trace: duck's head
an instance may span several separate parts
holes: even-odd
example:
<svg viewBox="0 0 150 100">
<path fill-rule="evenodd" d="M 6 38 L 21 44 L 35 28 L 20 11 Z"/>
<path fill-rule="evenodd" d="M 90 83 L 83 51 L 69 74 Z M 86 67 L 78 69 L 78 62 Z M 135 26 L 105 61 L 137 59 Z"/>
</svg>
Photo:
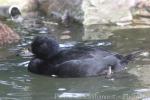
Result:
<svg viewBox="0 0 150 100">
<path fill-rule="evenodd" d="M 43 36 L 39 36 L 35 37 L 31 45 L 31 49 L 33 54 L 37 57 L 41 59 L 46 60 L 50 59 L 56 55 L 60 50 L 59 49 L 59 45 L 56 40 L 49 36 L 45 35 Z"/>
</svg>

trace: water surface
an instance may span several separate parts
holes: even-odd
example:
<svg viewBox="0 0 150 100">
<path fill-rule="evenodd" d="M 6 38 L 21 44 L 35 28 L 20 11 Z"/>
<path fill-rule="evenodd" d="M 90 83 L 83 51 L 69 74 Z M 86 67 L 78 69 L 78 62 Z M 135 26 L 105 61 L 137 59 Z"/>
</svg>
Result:
<svg viewBox="0 0 150 100">
<path fill-rule="evenodd" d="M 150 75 L 150 58 L 149 54 L 150 50 L 150 34 L 149 36 L 150 29 L 146 28 L 147 29 L 126 29 L 113 31 L 109 31 L 113 34 L 106 38 L 102 38 L 101 35 L 96 35 L 95 37 L 100 40 L 90 42 L 85 36 L 84 30 L 82 26 L 76 24 L 69 27 L 69 28 L 62 25 L 57 25 L 59 24 L 53 22 L 43 21 L 47 24 L 42 24 L 39 22 L 33 25 L 29 20 L 14 29 L 19 32 L 22 38 L 20 43 L 9 46 L 0 48 L 0 100 L 150 100 L 150 83 L 149 79 Z M 123 54 L 127 54 L 133 51 L 141 49 L 143 51 L 140 56 L 137 57 L 134 62 L 130 63 L 125 71 L 115 74 L 112 79 L 108 79 L 104 77 L 77 78 L 54 78 L 52 77 L 33 74 L 27 71 L 27 65 L 32 56 L 26 55 L 26 51 L 34 37 L 39 34 L 47 34 L 48 32 L 55 33 L 54 35 L 59 41 L 62 47 L 72 46 L 77 43 L 89 45 L 94 46 L 100 46 L 115 52 L 118 52 Z M 103 31 L 92 28 L 91 32 L 100 33 Z M 86 40 L 86 42 L 82 43 L 82 39 Z M 96 25 L 93 27 L 100 27 Z"/>
</svg>

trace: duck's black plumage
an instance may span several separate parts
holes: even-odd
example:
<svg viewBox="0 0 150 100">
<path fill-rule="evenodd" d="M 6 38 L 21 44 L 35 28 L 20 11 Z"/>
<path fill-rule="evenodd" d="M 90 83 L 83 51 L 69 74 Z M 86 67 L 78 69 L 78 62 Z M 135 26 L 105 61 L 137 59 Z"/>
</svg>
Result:
<svg viewBox="0 0 150 100">
<path fill-rule="evenodd" d="M 33 41 L 31 45 L 31 47 L 32 51 L 35 56 L 30 62 L 28 68 L 28 70 L 34 73 L 48 75 L 52 75 L 54 74 L 58 76 L 59 77 L 81 77 L 94 76 L 98 76 L 103 74 L 107 74 L 109 67 L 111 67 L 111 70 L 115 72 L 124 69 L 125 66 L 131 58 L 132 55 L 125 56 L 125 57 L 119 54 L 106 51 L 101 49 L 97 47 L 93 47 L 93 48 L 85 46 L 83 47 L 76 46 L 68 49 L 63 49 L 62 51 L 59 47 L 59 44 L 53 39 L 47 36 L 37 36 Z"/>
</svg>

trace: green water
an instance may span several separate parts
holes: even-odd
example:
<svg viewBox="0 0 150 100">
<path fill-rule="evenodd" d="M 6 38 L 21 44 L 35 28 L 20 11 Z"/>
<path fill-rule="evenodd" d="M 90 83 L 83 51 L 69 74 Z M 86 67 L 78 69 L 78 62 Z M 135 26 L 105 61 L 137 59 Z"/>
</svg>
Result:
<svg viewBox="0 0 150 100">
<path fill-rule="evenodd" d="M 54 78 L 46 76 L 39 75 L 33 74 L 27 71 L 27 66 L 28 62 L 31 58 L 31 56 L 26 56 L 21 54 L 22 50 L 29 47 L 32 40 L 36 35 L 41 34 L 47 34 L 47 29 L 41 25 L 33 25 L 29 26 L 30 24 L 26 22 L 28 24 L 17 25 L 22 27 L 15 27 L 16 31 L 20 33 L 22 40 L 17 44 L 6 47 L 0 48 L 0 100 L 150 100 L 150 79 L 149 81 L 150 73 L 149 75 L 150 69 L 150 56 L 138 56 L 135 61 L 129 64 L 127 69 L 124 72 L 116 73 L 112 79 L 108 79 L 104 77 L 77 78 Z M 121 53 L 126 54 L 135 50 L 141 49 L 145 52 L 150 52 L 150 29 L 126 29 L 124 30 L 120 30 L 111 32 L 114 33 L 109 38 L 100 40 L 102 45 L 110 50 Z M 48 23 L 47 25 L 49 30 L 54 33 L 59 42 L 64 44 L 71 43 L 73 44 L 83 40 L 84 35 L 84 31 L 82 27 L 77 25 L 74 25 L 69 28 L 66 27 Z M 71 31 L 69 33 L 65 32 L 69 30 Z M 99 32 L 99 30 L 95 30 L 93 31 Z M 101 37 L 96 36 L 99 38 Z M 97 25 L 94 26 L 97 27 Z"/>
</svg>

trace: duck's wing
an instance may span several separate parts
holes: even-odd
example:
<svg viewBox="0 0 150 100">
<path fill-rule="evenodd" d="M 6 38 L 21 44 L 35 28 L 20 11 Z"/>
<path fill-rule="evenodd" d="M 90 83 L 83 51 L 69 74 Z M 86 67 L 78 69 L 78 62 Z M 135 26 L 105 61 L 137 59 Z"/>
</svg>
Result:
<svg viewBox="0 0 150 100">
<path fill-rule="evenodd" d="M 80 60 L 90 58 L 100 58 L 110 55 L 112 55 L 112 53 L 108 51 L 104 50 L 100 48 L 96 48 L 95 46 L 95 48 L 87 47 L 72 47 L 74 48 L 70 48 L 66 50 L 65 49 L 61 51 L 54 57 L 52 57 L 54 58 L 50 60 L 50 62 L 55 63 L 55 64 L 64 62 L 70 60 Z"/>
</svg>

